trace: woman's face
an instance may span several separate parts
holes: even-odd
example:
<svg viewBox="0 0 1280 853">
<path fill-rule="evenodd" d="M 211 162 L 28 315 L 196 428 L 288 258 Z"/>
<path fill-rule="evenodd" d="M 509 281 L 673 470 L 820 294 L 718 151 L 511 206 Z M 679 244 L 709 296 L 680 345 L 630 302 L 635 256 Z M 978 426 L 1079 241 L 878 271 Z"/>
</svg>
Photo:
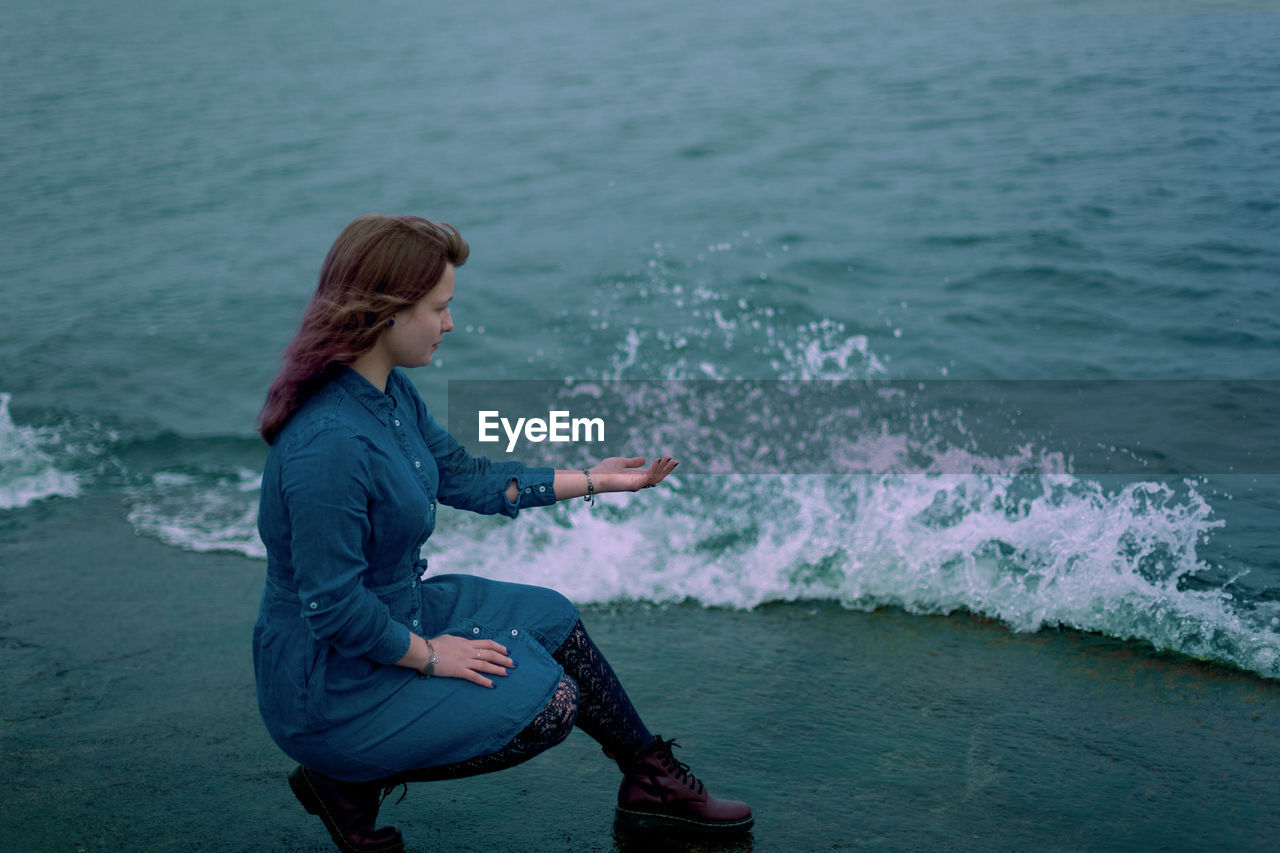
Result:
<svg viewBox="0 0 1280 853">
<path fill-rule="evenodd" d="M 448 305 L 454 294 L 454 266 L 448 263 L 439 283 L 420 300 L 412 306 L 396 314 L 393 325 L 385 329 L 381 341 L 385 345 L 394 365 L 402 367 L 418 367 L 430 363 L 436 349 L 442 341 L 443 335 L 454 328 Z"/>
</svg>

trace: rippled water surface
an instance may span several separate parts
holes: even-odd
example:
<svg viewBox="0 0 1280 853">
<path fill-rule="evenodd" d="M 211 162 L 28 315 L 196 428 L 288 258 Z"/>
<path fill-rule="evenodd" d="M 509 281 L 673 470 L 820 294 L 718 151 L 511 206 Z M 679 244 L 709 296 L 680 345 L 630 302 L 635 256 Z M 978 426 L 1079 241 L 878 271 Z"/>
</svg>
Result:
<svg viewBox="0 0 1280 853">
<path fill-rule="evenodd" d="M 55 0 L 8 10 L 0 50 L 0 294 L 0 524 L 20 529 L 43 501 L 117 490 L 137 530 L 181 548 L 262 554 L 253 525 L 261 447 L 252 420 L 331 239 L 362 211 L 411 212 L 456 223 L 474 250 L 458 281 L 456 324 L 434 363 L 412 376 L 434 409 L 445 409 L 447 379 L 1276 379 L 1280 341 L 1280 59 L 1280 15 L 1252 3 L 902 3 L 589 4 L 452 6 L 418 3 L 149 3 L 128 11 Z M 577 506 L 507 527 L 458 517 L 427 544 L 435 566 L 550 565 L 549 554 L 581 554 L 576 563 L 519 577 L 555 585 L 583 601 L 686 599 L 741 609 L 774 599 L 822 598 L 860 609 L 895 604 L 914 612 L 976 611 L 1020 630 L 1067 624 L 1280 676 L 1280 569 L 1272 538 L 1280 496 L 1274 473 L 1240 468 L 1192 473 L 1172 447 L 1121 448 L 1161 459 L 1150 477 L 1079 474 L 1048 440 L 997 452 L 968 448 L 963 475 L 917 420 L 910 431 L 858 426 L 846 438 L 914 448 L 911 464 L 871 475 L 685 478 L 645 503 L 616 498 L 592 514 Z M 940 413 L 947 424 L 973 423 L 963 406 Z M 691 458 L 710 451 L 693 439 L 672 450 Z M 1153 406 L 1135 382 L 1135 410 Z"/>
</svg>

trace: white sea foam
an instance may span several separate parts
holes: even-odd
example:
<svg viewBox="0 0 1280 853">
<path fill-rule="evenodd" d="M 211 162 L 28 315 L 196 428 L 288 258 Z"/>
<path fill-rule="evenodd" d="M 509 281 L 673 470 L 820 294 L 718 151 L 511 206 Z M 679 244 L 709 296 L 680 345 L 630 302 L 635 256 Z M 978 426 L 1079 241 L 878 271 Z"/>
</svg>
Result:
<svg viewBox="0 0 1280 853">
<path fill-rule="evenodd" d="M 182 549 L 199 552 L 230 551 L 257 558 L 264 558 L 266 554 L 256 528 L 257 496 L 261 481 L 261 473 L 245 469 L 221 469 L 206 467 L 188 470 L 164 470 L 153 473 L 146 483 L 129 488 L 130 511 L 127 518 L 137 531 Z"/>
<path fill-rule="evenodd" d="M 426 551 L 433 571 L 472 572 L 501 579 L 553 586 L 580 603 L 696 601 L 708 606 L 748 609 L 769 601 L 828 600 L 859 610 L 895 605 L 914 613 L 944 614 L 964 610 L 998 619 L 1019 632 L 1061 626 L 1150 641 L 1157 648 L 1228 662 L 1270 677 L 1280 677 L 1280 631 L 1270 610 L 1242 608 L 1225 590 L 1184 588 L 1184 581 L 1206 568 L 1196 550 L 1220 524 L 1193 484 L 1131 483 L 1114 491 L 1068 474 L 1013 475 L 735 476 L 686 477 L 641 498 L 611 495 L 594 511 L 576 503 L 551 512 L 529 513 L 517 524 L 446 513 Z"/>
<path fill-rule="evenodd" d="M 56 429 L 15 425 L 9 412 L 10 394 L 0 392 L 0 510 L 12 510 L 50 497 L 74 497 L 80 493 L 80 483 L 75 473 L 60 470 L 53 457 L 47 451 L 60 443 L 61 437 Z"/>
<path fill-rule="evenodd" d="M 834 476 L 717 474 L 672 476 L 661 488 L 636 495 L 608 494 L 592 509 L 577 501 L 547 509 L 526 511 L 517 523 L 442 508 L 436 532 L 425 548 L 432 572 L 461 572 L 557 588 L 579 603 L 696 601 L 708 606 L 749 609 L 769 601 L 827 600 L 861 610 L 893 605 L 914 613 L 946 614 L 961 609 L 1000 620 L 1019 632 L 1061 626 L 1150 641 L 1152 645 L 1280 677 L 1280 612 L 1240 605 L 1227 590 L 1186 584 L 1207 568 L 1197 552 L 1221 524 L 1194 482 L 1130 482 L 1108 486 L 1064 472 L 1061 457 L 1025 448 L 1010 458 L 964 457 L 965 451 L 950 448 L 945 461 L 927 456 L 915 470 L 903 463 L 891 474 Z M 260 558 L 265 555 L 254 525 L 258 476 L 249 470 L 161 471 L 132 491 L 130 520 L 141 531 L 189 551 L 229 550 Z M 910 438 L 873 432 L 861 452 L 919 458 L 902 452 Z M 967 464 L 975 474 L 937 473 Z"/>
</svg>

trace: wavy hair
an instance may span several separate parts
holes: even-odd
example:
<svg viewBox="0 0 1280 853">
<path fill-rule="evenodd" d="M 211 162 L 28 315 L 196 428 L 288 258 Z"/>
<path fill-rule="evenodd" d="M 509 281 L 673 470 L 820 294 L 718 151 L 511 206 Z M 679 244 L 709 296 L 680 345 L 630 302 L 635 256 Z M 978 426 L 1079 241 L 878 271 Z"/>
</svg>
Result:
<svg viewBox="0 0 1280 853">
<path fill-rule="evenodd" d="M 293 414 L 343 366 L 350 365 L 372 349 L 389 318 L 420 300 L 439 283 L 448 265 L 463 266 L 470 249 L 453 225 L 433 223 L 420 217 L 367 214 L 352 221 L 337 238 L 324 261 L 315 293 L 305 311 L 298 332 L 284 351 L 283 365 L 270 386 L 258 420 L 258 431 L 270 445 Z"/>
</svg>

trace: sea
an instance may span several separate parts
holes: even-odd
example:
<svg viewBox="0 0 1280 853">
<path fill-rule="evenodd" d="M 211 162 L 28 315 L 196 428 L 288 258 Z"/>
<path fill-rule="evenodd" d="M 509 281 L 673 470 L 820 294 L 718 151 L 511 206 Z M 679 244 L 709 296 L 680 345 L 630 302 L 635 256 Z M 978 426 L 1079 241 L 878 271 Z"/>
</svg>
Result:
<svg viewBox="0 0 1280 853">
<path fill-rule="evenodd" d="M 645 420 L 611 453 L 682 460 L 660 489 L 524 512 L 515 523 L 445 509 L 424 551 L 432 568 L 553 586 L 586 607 L 660 606 L 730 612 L 740 625 L 787 605 L 898 617 L 919 628 L 977 617 L 1018 642 L 1066 631 L 1273 684 L 1280 676 L 1280 468 L 1273 424 L 1280 402 L 1280 7 L 1264 0 L 843 0 L 554 4 L 143 0 L 130 3 L 9 2 L 0 40 L 0 556 L 9 575 L 23 540 L 58 513 L 106 501 L 121 511 L 85 515 L 181 552 L 238 554 L 266 568 L 255 519 L 264 445 L 254 421 L 331 242 L 350 219 L 367 212 L 420 215 L 456 225 L 473 250 L 457 277 L 454 324 L 431 364 L 407 373 L 442 422 L 461 386 L 495 380 L 561 387 L 590 415 L 590 389 L 639 390 Z M 529 449 L 577 464 L 595 451 L 581 443 Z M 720 400 L 740 401 L 730 416 L 714 417 Z"/>
</svg>

